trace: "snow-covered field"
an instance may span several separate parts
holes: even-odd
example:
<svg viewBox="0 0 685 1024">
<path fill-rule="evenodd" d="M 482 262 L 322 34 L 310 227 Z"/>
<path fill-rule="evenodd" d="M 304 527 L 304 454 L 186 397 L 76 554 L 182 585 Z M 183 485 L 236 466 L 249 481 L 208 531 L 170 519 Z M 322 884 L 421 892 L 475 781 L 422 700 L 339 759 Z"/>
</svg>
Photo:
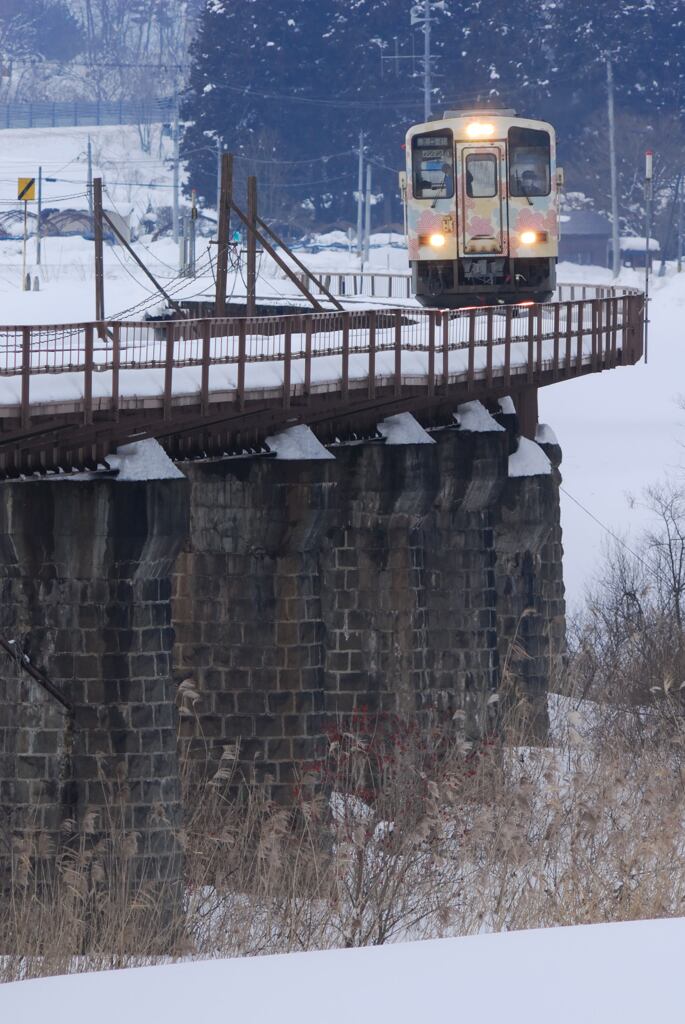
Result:
<svg viewBox="0 0 685 1024">
<path fill-rule="evenodd" d="M 682 948 L 685 941 L 685 919 L 674 919 L 487 935 L 362 949 L 195 963 L 44 979 L 0 986 L 0 1019 L 9 1024 L 87 1024 L 96 1016 L 99 1024 L 149 1024 L 153 1021 L 182 1024 L 190 1020 L 258 1024 L 275 1019 L 284 1024 L 381 1024 L 413 1024 L 475 1020 L 496 1024 L 642 1024 L 682 1020 Z"/>
</svg>

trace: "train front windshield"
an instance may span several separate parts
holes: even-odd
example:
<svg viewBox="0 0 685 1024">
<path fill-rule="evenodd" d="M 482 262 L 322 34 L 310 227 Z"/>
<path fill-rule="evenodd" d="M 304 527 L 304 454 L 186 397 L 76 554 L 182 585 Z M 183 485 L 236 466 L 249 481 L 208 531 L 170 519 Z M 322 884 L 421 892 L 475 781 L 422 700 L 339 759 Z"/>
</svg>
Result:
<svg viewBox="0 0 685 1024">
<path fill-rule="evenodd" d="M 436 133 L 429 133 L 415 136 L 412 142 L 412 160 L 413 192 L 414 198 L 421 199 L 451 198 L 454 193 L 454 171 L 453 138 L 451 131 Z"/>
<path fill-rule="evenodd" d="M 551 180 L 551 148 L 549 132 L 519 127 L 512 127 L 508 134 L 509 162 L 509 187 L 510 195 L 516 197 L 525 197 L 546 196 L 550 194 Z"/>
</svg>

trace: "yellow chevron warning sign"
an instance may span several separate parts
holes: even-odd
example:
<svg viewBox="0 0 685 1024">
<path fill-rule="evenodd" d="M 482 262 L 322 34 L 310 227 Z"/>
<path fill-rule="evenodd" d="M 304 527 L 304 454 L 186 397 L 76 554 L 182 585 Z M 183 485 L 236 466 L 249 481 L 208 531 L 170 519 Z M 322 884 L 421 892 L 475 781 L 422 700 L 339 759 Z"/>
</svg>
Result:
<svg viewBox="0 0 685 1024">
<path fill-rule="evenodd" d="M 18 178 L 18 192 L 17 199 L 26 202 L 35 200 L 35 178 L 33 177 Z"/>
</svg>

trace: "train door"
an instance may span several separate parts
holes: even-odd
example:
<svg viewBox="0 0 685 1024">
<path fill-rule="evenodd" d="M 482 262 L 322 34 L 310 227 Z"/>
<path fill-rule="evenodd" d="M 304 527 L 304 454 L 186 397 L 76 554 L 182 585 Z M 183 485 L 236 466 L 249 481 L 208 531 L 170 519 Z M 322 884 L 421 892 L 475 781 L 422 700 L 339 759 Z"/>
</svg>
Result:
<svg viewBox="0 0 685 1024">
<path fill-rule="evenodd" d="M 460 183 L 459 188 L 462 255 L 507 255 L 507 238 L 503 214 L 503 175 L 504 147 L 496 144 L 488 145 L 458 144 L 457 149 L 457 161 Z"/>
</svg>

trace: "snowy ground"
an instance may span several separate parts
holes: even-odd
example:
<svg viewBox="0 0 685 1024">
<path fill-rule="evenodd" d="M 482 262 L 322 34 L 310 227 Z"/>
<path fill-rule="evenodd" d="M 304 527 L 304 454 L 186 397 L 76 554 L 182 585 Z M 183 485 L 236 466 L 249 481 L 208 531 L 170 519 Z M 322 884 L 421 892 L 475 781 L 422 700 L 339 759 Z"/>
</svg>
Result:
<svg viewBox="0 0 685 1024">
<path fill-rule="evenodd" d="M 96 1015 L 99 1024 L 145 1024 L 162 1020 L 167 1024 L 215 1020 L 255 1024 L 277 1019 L 282 1024 L 382 1024 L 415 1024 L 474 1020 L 512 1024 L 641 1024 L 682 1019 L 681 951 L 685 940 L 685 919 L 665 920 L 520 932 L 361 949 L 186 964 L 38 980 L 0 986 L 0 1020 L 25 1024 L 88 1024 Z"/>
</svg>

